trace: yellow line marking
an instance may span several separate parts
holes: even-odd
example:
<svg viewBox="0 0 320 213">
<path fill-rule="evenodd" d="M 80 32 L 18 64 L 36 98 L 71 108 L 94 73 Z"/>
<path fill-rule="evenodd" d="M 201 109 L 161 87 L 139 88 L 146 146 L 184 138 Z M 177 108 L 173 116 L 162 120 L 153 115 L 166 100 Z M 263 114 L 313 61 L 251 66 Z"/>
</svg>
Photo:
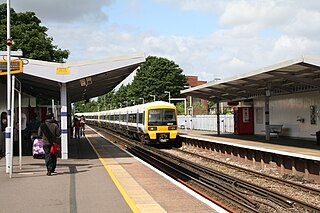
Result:
<svg viewBox="0 0 320 213">
<path fill-rule="evenodd" d="M 128 194 L 124 189 L 120 183 L 111 170 L 104 160 L 100 155 L 93 145 L 88 137 L 86 137 L 89 143 L 95 152 L 98 157 L 100 161 L 101 162 L 108 173 L 116 186 L 121 194 L 122 195 L 129 206 L 134 213 L 140 213 L 139 209 L 137 207 Z"/>
</svg>

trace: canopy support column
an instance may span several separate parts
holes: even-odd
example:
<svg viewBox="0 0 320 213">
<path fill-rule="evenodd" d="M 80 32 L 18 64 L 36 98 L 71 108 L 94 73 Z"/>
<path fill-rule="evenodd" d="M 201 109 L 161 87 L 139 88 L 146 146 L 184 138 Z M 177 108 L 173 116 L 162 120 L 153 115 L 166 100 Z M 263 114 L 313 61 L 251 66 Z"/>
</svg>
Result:
<svg viewBox="0 0 320 213">
<path fill-rule="evenodd" d="M 218 98 L 216 102 L 217 110 L 217 134 L 220 135 L 220 102 Z"/>
<path fill-rule="evenodd" d="M 62 83 L 61 86 L 60 90 L 61 104 L 61 145 L 61 158 L 64 159 L 68 159 L 68 137 L 67 118 L 68 111 L 67 102 L 68 104 L 67 97 L 67 88 L 66 83 Z"/>
<path fill-rule="evenodd" d="M 265 130 L 266 134 L 265 138 L 268 142 L 270 139 L 270 131 L 269 127 L 270 123 L 269 108 L 269 104 L 270 90 L 266 90 L 265 101 Z"/>
</svg>

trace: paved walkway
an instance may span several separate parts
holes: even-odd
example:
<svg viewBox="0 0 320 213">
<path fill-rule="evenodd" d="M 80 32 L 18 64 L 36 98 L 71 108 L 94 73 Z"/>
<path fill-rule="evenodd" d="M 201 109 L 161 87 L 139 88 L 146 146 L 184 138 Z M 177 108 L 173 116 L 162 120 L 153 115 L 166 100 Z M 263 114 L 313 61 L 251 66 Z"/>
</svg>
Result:
<svg viewBox="0 0 320 213">
<path fill-rule="evenodd" d="M 46 176 L 46 171 L 44 159 L 34 159 L 30 156 L 23 156 L 22 161 L 22 170 L 19 169 L 18 157 L 14 157 L 14 168 L 11 180 L 5 172 L 5 158 L 0 159 L 0 213 L 5 212 L 14 212 L 55 213 L 59 212 L 82 213 L 93 212 L 97 213 L 102 212 L 122 213 L 133 212 L 181 212 L 196 213 L 216 212 L 213 208 L 221 210 L 220 208 L 205 200 L 195 193 L 181 188 L 180 184 L 175 183 L 156 172 L 130 155 L 104 139 L 95 132 L 89 129 L 86 133 L 87 138 L 81 138 L 81 140 L 71 140 L 68 148 L 69 152 L 69 160 L 64 160 L 58 159 L 57 167 L 56 169 L 57 173 L 52 176 Z"/>
<path fill-rule="evenodd" d="M 57 169 L 57 173 L 52 176 L 46 176 L 46 169 L 44 163 L 44 159 L 34 159 L 30 156 L 22 156 L 22 170 L 19 169 L 18 157 L 14 157 L 14 168 L 11 180 L 5 172 L 5 158 L 0 159 L 0 212 L 44 212 L 48 213 L 67 212 L 73 213 L 80 212 L 132 212 L 117 188 L 88 143 L 84 137 L 79 141 L 72 140 L 69 147 L 70 155 L 70 159 L 66 160 L 62 160 L 58 157 Z"/>
</svg>

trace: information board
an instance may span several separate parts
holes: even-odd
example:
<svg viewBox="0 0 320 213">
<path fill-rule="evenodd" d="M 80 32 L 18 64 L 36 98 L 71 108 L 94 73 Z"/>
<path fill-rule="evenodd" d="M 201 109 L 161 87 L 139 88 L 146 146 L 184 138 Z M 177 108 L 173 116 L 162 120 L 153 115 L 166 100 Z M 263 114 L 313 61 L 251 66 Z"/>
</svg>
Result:
<svg viewBox="0 0 320 213">
<path fill-rule="evenodd" d="M 11 72 L 9 73 L 13 74 L 22 73 L 23 71 L 23 64 L 22 60 L 11 60 L 10 68 Z M 7 60 L 0 60 L 0 75 L 7 75 Z"/>
</svg>

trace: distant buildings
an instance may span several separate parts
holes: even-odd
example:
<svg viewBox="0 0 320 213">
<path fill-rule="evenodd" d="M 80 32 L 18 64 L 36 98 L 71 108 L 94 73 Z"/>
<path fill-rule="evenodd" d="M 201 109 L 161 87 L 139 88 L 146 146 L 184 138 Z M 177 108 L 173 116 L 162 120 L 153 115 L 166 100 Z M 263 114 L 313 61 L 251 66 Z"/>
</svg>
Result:
<svg viewBox="0 0 320 213">
<path fill-rule="evenodd" d="M 189 108 L 189 113 L 187 114 L 195 115 L 204 114 L 208 114 L 208 100 L 206 100 L 194 97 L 188 96 L 187 95 L 187 100 L 192 103 L 193 109 Z M 207 83 L 207 81 L 200 81 L 198 80 L 198 76 L 186 76 L 187 80 L 187 85 L 191 87 L 193 87 L 201 85 Z"/>
</svg>

